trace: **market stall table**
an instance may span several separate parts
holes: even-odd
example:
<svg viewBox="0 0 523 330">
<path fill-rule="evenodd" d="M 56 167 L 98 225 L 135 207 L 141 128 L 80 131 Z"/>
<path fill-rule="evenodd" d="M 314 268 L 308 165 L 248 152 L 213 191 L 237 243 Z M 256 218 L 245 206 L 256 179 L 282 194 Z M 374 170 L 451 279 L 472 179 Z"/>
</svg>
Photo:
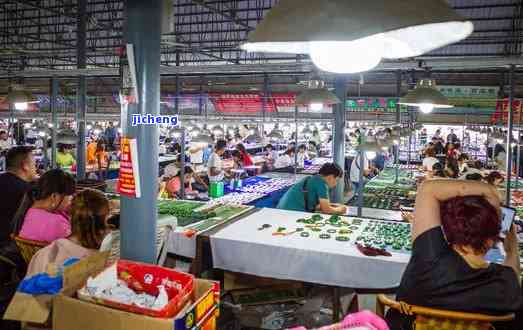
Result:
<svg viewBox="0 0 523 330">
<path fill-rule="evenodd" d="M 404 221 L 400 211 L 388 210 L 372 208 L 367 208 L 363 207 L 362 210 L 362 217 L 367 218 L 383 220 L 394 221 Z M 348 206 L 347 216 L 357 216 L 358 208 L 354 206 Z"/>
<path fill-rule="evenodd" d="M 368 257 L 362 254 L 354 244 L 364 228 L 372 220 L 362 219 L 362 224 L 352 229 L 350 234 L 337 236 L 348 236 L 348 241 L 335 240 L 336 234 L 328 234 L 341 228 L 327 225 L 319 231 L 315 231 L 305 238 L 300 232 L 285 236 L 273 234 L 283 227 L 285 232 L 293 232 L 298 228 L 306 227 L 301 223 L 297 223 L 297 219 L 310 217 L 311 213 L 288 211 L 273 209 L 263 209 L 258 212 L 230 224 L 210 237 L 214 268 L 272 278 L 300 281 L 347 288 L 380 288 L 397 286 L 410 256 L 406 251 L 392 251 L 390 257 Z M 341 218 L 352 223 L 354 218 Z M 271 225 L 270 228 L 262 229 L 265 225 Z"/>
</svg>

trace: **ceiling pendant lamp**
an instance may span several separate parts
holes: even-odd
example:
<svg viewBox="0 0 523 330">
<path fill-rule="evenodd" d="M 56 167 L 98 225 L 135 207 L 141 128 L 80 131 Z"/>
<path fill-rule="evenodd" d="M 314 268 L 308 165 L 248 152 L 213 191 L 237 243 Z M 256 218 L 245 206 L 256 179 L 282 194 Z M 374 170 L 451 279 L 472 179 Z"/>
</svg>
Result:
<svg viewBox="0 0 523 330">
<path fill-rule="evenodd" d="M 329 106 L 340 103 L 339 98 L 327 89 L 323 80 L 318 79 L 314 79 L 309 81 L 307 89 L 298 94 L 295 101 L 297 106 L 304 106 L 308 107 L 311 111 L 318 112 L 322 111 L 324 107 Z"/>
<path fill-rule="evenodd" d="M 20 84 L 12 84 L 9 88 L 7 97 L 7 101 L 12 104 L 16 110 L 24 111 L 27 110 L 30 103 L 38 103 L 38 99 L 30 92 L 26 90 L 24 86 Z"/>
<path fill-rule="evenodd" d="M 454 105 L 449 104 L 449 100 L 439 91 L 436 88 L 436 84 L 434 80 L 430 79 L 421 79 L 417 84 L 414 90 L 409 91 L 406 96 L 400 100 L 399 104 L 415 107 L 418 107 L 421 112 L 426 114 L 432 112 L 434 108 L 452 108 Z"/>
<path fill-rule="evenodd" d="M 314 64 L 319 68 L 325 71 L 340 73 L 355 73 L 370 70 L 379 64 L 382 59 L 394 59 L 418 56 L 436 49 L 463 40 L 473 32 L 473 24 L 457 13 L 443 0 L 318 0 L 312 1 L 294 0 L 280 0 L 248 37 L 248 41 L 240 47 L 250 52 L 309 54 Z"/>
</svg>

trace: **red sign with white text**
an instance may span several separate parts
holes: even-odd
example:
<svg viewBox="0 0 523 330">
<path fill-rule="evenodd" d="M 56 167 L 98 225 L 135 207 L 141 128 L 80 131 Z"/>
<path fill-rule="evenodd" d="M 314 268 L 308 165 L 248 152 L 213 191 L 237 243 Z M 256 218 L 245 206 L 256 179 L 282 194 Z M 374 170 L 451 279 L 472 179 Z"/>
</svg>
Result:
<svg viewBox="0 0 523 330">
<path fill-rule="evenodd" d="M 123 137 L 121 139 L 121 151 L 120 164 L 119 177 L 117 189 L 120 194 L 130 197 L 137 198 L 141 197 L 139 170 L 138 162 L 137 145 L 136 139 L 131 139 Z"/>
</svg>

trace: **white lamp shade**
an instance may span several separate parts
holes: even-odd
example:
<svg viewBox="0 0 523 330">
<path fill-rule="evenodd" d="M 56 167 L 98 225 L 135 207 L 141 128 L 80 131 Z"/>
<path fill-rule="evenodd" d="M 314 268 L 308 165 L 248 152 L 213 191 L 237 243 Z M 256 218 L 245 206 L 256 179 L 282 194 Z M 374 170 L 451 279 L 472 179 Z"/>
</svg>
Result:
<svg viewBox="0 0 523 330">
<path fill-rule="evenodd" d="M 359 72 L 376 66 L 382 58 L 392 59 L 417 56 L 466 38 L 473 32 L 473 24 L 452 10 L 444 0 L 316 0 L 312 1 L 294 0 L 280 0 L 250 34 L 246 43 L 241 46 L 244 50 L 257 52 L 310 54 L 314 63 L 324 69 L 336 72 Z M 351 65 L 350 57 L 358 57 L 359 64 Z M 336 62 L 342 67 L 332 69 L 327 66 Z M 335 60 L 340 55 L 344 56 L 345 62 Z M 321 56 L 324 60 L 318 61 Z"/>
<path fill-rule="evenodd" d="M 340 102 L 339 98 L 331 92 L 324 88 L 320 88 L 318 89 L 307 89 L 298 94 L 296 98 L 296 105 L 303 106 L 310 106 L 313 104 L 321 104 L 325 106 L 331 106 L 329 105 L 339 104 Z"/>
<path fill-rule="evenodd" d="M 440 92 L 436 88 L 436 84 L 434 80 L 426 79 L 421 79 L 418 83 L 415 89 L 409 92 L 405 97 L 400 100 L 399 104 L 410 106 L 420 107 L 420 108 L 432 106 L 432 108 L 450 108 L 454 105 L 449 104 L 449 100 Z"/>
</svg>

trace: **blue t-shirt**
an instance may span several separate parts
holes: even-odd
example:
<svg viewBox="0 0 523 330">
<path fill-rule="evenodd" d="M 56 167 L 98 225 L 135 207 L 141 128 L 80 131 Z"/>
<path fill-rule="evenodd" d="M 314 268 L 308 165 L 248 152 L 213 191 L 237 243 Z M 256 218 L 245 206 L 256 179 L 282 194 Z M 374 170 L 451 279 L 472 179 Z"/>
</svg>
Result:
<svg viewBox="0 0 523 330">
<path fill-rule="evenodd" d="M 290 188 L 280 200 L 277 207 L 279 209 L 314 212 L 315 209 L 318 204 L 320 199 L 329 199 L 329 189 L 325 180 L 319 175 L 315 175 L 301 180 Z M 308 192 L 308 204 L 309 210 L 306 210 L 303 189 L 305 181 L 307 179 L 306 188 Z"/>
</svg>

